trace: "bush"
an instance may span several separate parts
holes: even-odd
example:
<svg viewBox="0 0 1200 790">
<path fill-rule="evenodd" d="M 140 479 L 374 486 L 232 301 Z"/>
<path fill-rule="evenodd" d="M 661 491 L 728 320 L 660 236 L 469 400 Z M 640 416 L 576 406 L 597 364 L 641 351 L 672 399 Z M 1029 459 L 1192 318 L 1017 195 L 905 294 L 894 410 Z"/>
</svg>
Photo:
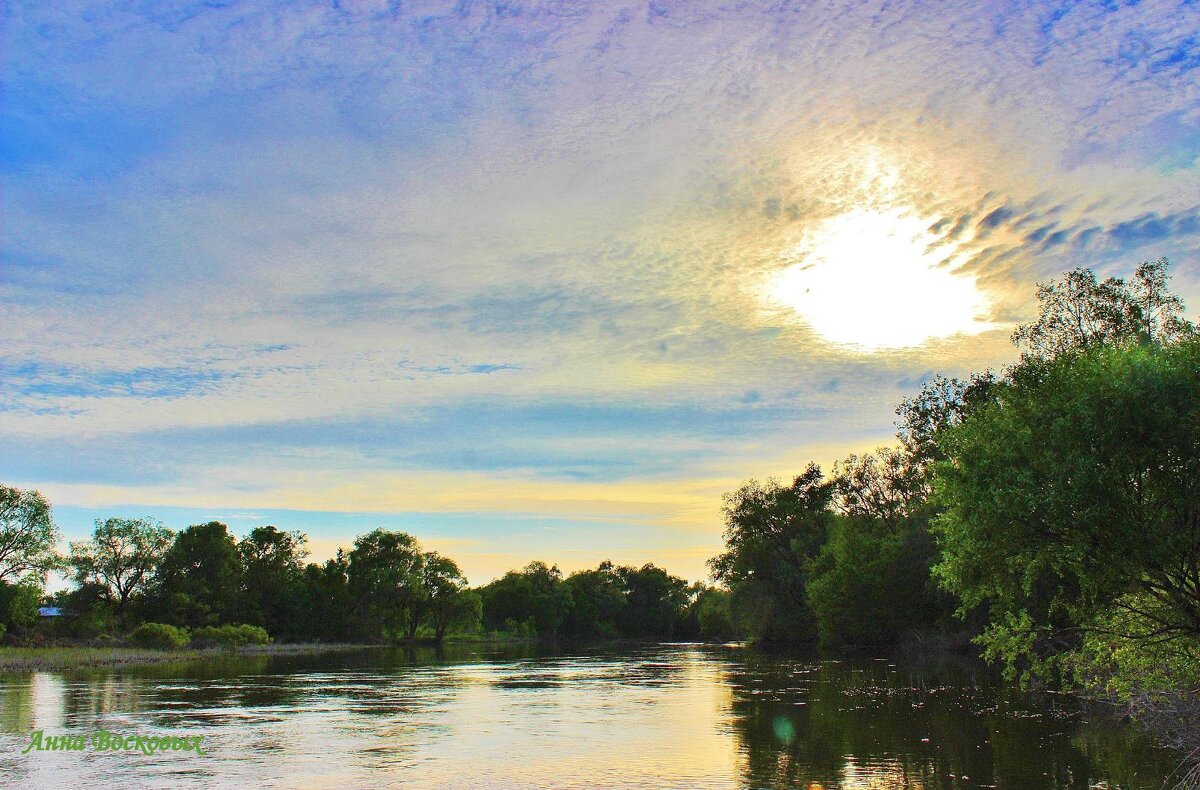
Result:
<svg viewBox="0 0 1200 790">
<path fill-rule="evenodd" d="M 228 624 L 220 626 L 207 626 L 196 629 L 192 634 L 192 641 L 199 646 L 221 646 L 231 650 L 247 644 L 267 644 L 270 640 L 268 632 L 260 626 Z"/>
<path fill-rule="evenodd" d="M 186 631 L 167 624 L 153 623 L 144 623 L 136 628 L 129 636 L 129 641 L 138 646 L 148 648 L 166 650 L 182 648 L 188 644 L 189 639 Z"/>
<path fill-rule="evenodd" d="M 39 587 L 27 584 L 12 584 L 0 581 L 0 619 L 7 627 L 19 633 L 38 624 L 39 620 L 38 609 L 41 605 L 42 591 Z"/>
<path fill-rule="evenodd" d="M 109 633 L 116 630 L 116 620 L 107 609 L 101 606 L 93 606 L 77 616 L 69 619 L 68 629 L 71 635 L 80 639 L 93 639 Z"/>
</svg>

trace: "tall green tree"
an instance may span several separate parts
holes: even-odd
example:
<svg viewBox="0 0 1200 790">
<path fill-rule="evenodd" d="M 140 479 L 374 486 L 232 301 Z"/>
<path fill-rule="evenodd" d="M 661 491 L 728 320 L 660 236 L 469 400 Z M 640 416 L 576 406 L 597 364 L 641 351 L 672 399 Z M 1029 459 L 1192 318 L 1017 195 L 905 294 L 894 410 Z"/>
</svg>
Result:
<svg viewBox="0 0 1200 790">
<path fill-rule="evenodd" d="M 731 607 L 741 627 L 753 637 L 765 641 L 808 641 L 816 638 L 816 629 L 806 592 L 811 563 L 827 539 L 834 521 L 833 505 L 834 484 L 826 480 L 817 464 L 811 464 L 787 488 L 771 480 L 764 484 L 752 480 L 725 498 L 725 552 L 711 560 L 709 564 L 715 578 L 726 585 L 732 596 Z"/>
<path fill-rule="evenodd" d="M 834 467 L 836 506 L 839 516 L 829 538 L 811 567 L 807 591 L 822 644 L 832 646 L 894 644 L 908 634 L 935 629 L 950 608 L 931 579 L 931 568 L 937 556 L 935 543 L 929 531 L 930 505 L 930 479 L 922 456 L 902 446 L 849 457 Z"/>
<path fill-rule="evenodd" d="M 671 575 L 650 563 L 639 568 L 623 567 L 619 571 L 625 593 L 626 604 L 619 613 L 618 626 L 622 634 L 627 636 L 672 638 L 688 604 L 687 583 L 684 579 Z"/>
<path fill-rule="evenodd" d="M 1200 624 L 1200 548 L 1196 522 L 1197 332 L 1183 317 L 1184 305 L 1168 288 L 1168 260 L 1142 262 L 1130 283 L 1114 277 L 1099 283 L 1091 271 L 1077 268 L 1059 281 L 1038 286 L 1039 318 L 1017 328 L 1012 340 L 1023 350 L 1022 360 L 986 388 L 965 415 L 932 435 L 937 448 L 936 487 L 943 512 L 936 521 L 944 556 L 936 569 L 944 587 L 959 596 L 965 608 L 988 609 L 991 622 L 980 639 L 988 656 L 1002 660 L 1009 669 L 1051 674 L 1076 661 L 1083 645 L 1094 655 L 1135 656 L 1134 665 L 1151 654 L 1173 663 L 1180 654 L 1165 656 L 1164 647 L 1180 647 L 1185 661 L 1200 670 L 1200 648 L 1195 636 Z"/>
<path fill-rule="evenodd" d="M 62 562 L 55 551 L 60 534 L 52 519 L 49 505 L 39 492 L 0 485 L 0 582 L 12 584 L 27 583 L 44 584 L 47 573 L 60 567 Z"/>
<path fill-rule="evenodd" d="M 544 562 L 535 561 L 518 571 L 510 571 L 479 590 L 483 603 L 484 624 L 487 628 L 508 630 L 527 626 L 543 636 L 557 636 L 571 609 L 572 599 L 570 590 L 565 586 L 561 571 L 555 566 L 547 566 Z"/>
<path fill-rule="evenodd" d="M 436 642 L 441 643 L 450 627 L 462 624 L 468 619 L 473 611 L 474 601 L 464 594 L 468 587 L 466 578 L 453 560 L 431 551 L 424 555 L 421 571 L 422 593 L 419 599 L 420 605 L 410 612 L 409 638 L 413 637 L 422 620 L 428 619 L 434 629 Z"/>
<path fill-rule="evenodd" d="M 285 532 L 270 525 L 255 528 L 237 545 L 244 571 L 244 596 L 242 621 L 263 626 L 275 638 L 288 638 L 292 636 L 300 616 L 298 604 L 300 599 L 299 585 L 304 572 L 304 560 L 308 554 L 306 536 L 300 531 Z"/>
<path fill-rule="evenodd" d="M 618 635 L 618 625 L 621 621 L 626 602 L 626 589 L 619 570 L 609 561 L 604 561 L 596 569 L 579 571 L 571 574 L 564 583 L 571 597 L 571 606 L 562 628 L 564 633 L 576 637 L 614 637 Z"/>
<path fill-rule="evenodd" d="M 368 638 L 397 638 L 401 636 L 414 637 L 423 610 L 425 594 L 423 572 L 425 556 L 418 541 L 409 534 L 378 529 L 356 539 L 353 550 L 349 554 L 349 589 Z"/>
<path fill-rule="evenodd" d="M 230 623 L 240 611 L 243 570 L 236 542 L 225 524 L 216 521 L 198 525 L 192 525 L 178 533 L 160 565 L 158 596 L 168 617 L 174 624 L 190 627 Z"/>
<path fill-rule="evenodd" d="M 439 644 L 443 642 L 449 631 L 474 632 L 481 626 L 483 608 L 482 599 L 478 592 L 471 589 L 463 588 L 438 598 L 430 611 L 430 623 L 434 629 L 435 641 Z"/>
<path fill-rule="evenodd" d="M 342 642 L 364 637 L 362 630 L 356 627 L 357 621 L 355 606 L 349 583 L 349 560 L 343 550 L 339 548 L 335 557 L 321 564 L 311 563 L 305 566 L 298 584 L 296 600 L 298 619 L 289 633 L 293 639 L 330 642 Z"/>
<path fill-rule="evenodd" d="M 35 583 L 10 583 L 0 581 L 0 637 L 8 630 L 24 630 L 34 625 L 38 620 L 38 610 L 42 597 L 42 587 Z"/>
<path fill-rule="evenodd" d="M 69 563 L 75 580 L 80 586 L 97 585 L 106 601 L 113 607 L 118 618 L 123 620 L 130 600 L 148 589 L 173 541 L 173 533 L 159 522 L 152 519 L 109 518 L 95 521 L 92 539 L 70 543 Z"/>
<path fill-rule="evenodd" d="M 944 552 L 938 575 L 965 607 L 986 603 L 993 619 L 983 638 L 988 654 L 1016 668 L 1054 669 L 1046 663 L 1075 649 L 1082 634 L 1104 614 L 1123 609 L 1151 627 L 1128 636 L 1149 640 L 1200 637 L 1200 372 L 1200 340 L 1169 346 L 1100 347 L 1060 353 L 1052 360 L 1030 359 L 1010 373 L 989 404 L 943 435 L 941 442 L 948 460 L 938 467 L 938 491 L 947 511 L 937 521 Z"/>
<path fill-rule="evenodd" d="M 1021 325 L 1014 331 L 1013 341 L 1029 357 L 1049 359 L 1065 352 L 1103 347 L 1121 347 L 1137 344 L 1169 344 L 1177 342 L 1194 333 L 1194 326 L 1184 318 L 1184 303 L 1169 288 L 1169 261 L 1166 257 L 1153 261 L 1144 261 L 1136 269 L 1131 283 L 1117 277 L 1099 281 L 1090 269 L 1079 268 L 1067 273 L 1061 280 L 1038 284 L 1039 316 L 1035 321 Z"/>
<path fill-rule="evenodd" d="M 740 636 L 735 626 L 731 610 L 730 595 L 727 590 L 717 587 L 702 587 L 694 598 L 693 607 L 696 613 L 698 636 L 707 640 L 730 640 Z"/>
</svg>

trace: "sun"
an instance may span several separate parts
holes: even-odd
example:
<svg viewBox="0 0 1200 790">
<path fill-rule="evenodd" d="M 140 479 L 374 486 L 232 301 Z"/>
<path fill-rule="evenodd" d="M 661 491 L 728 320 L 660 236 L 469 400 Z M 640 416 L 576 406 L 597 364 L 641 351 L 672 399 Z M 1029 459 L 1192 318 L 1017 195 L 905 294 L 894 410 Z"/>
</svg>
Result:
<svg viewBox="0 0 1200 790">
<path fill-rule="evenodd" d="M 767 287 L 771 300 L 791 308 L 818 334 L 830 343 L 870 351 L 916 347 L 932 339 L 979 333 L 994 326 L 985 319 L 988 303 L 972 275 L 955 273 L 957 250 L 953 245 L 938 245 L 939 238 L 928 230 L 931 222 L 922 218 L 914 211 L 899 208 L 851 210 L 822 222 L 792 253 L 797 262 L 774 276 Z"/>
</svg>

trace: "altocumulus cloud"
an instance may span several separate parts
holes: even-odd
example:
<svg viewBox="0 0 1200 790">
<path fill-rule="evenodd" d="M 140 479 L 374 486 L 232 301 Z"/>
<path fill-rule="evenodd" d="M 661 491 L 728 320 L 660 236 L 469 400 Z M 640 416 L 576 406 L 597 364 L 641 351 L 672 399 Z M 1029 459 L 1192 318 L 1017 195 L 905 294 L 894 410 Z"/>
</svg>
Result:
<svg viewBox="0 0 1200 790">
<path fill-rule="evenodd" d="M 568 555 L 582 564 L 637 549 L 695 577 L 719 533 L 719 492 L 743 476 L 793 472 L 800 461 L 885 440 L 899 381 L 1004 362 L 1008 324 L 1027 316 L 1033 282 L 1076 264 L 1118 274 L 1143 257 L 1172 256 L 1181 290 L 1197 303 L 1200 12 L 1190 3 L 962 3 L 951 9 L 924 3 L 514 2 L 11 3 L 6 14 L 0 164 L 5 194 L 0 411 L 4 480 L 39 486 L 83 510 L 123 503 L 184 507 L 455 512 L 453 490 L 466 484 L 493 497 L 469 496 L 477 526 L 454 522 L 483 576 L 514 559 L 502 536 L 522 512 L 577 529 Z M 794 315 L 762 300 L 762 287 L 821 224 L 848 211 L 900 208 L 926 220 L 932 248 L 957 250 L 956 265 L 988 295 L 990 330 L 873 356 L 827 344 Z M 623 531 L 607 535 L 589 517 L 611 518 L 614 503 Z"/>
</svg>

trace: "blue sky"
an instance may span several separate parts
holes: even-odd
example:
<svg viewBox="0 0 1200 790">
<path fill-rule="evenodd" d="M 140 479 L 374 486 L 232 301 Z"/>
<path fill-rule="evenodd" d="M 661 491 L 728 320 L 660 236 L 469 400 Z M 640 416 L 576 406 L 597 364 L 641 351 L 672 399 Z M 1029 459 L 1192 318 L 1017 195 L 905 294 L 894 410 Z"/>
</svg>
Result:
<svg viewBox="0 0 1200 790">
<path fill-rule="evenodd" d="M 215 517 L 242 533 L 261 522 L 309 532 L 318 558 L 375 526 L 404 529 L 457 558 L 477 583 L 537 557 L 574 569 L 601 561 L 654 562 L 695 580 L 720 546 L 721 495 L 749 477 L 782 476 L 890 441 L 893 405 L 933 372 L 956 374 L 1009 361 L 1012 324 L 1029 317 L 1034 284 L 1076 264 L 1125 275 L 1143 258 L 1171 257 L 1178 291 L 1200 305 L 1200 9 L 1191 3 L 976 3 L 578 2 L 16 2 L 5 8 L 0 105 L 0 176 L 4 199 L 0 283 L 0 481 L 45 492 L 68 539 L 84 536 L 97 516 L 152 514 L 174 528 Z"/>
</svg>

